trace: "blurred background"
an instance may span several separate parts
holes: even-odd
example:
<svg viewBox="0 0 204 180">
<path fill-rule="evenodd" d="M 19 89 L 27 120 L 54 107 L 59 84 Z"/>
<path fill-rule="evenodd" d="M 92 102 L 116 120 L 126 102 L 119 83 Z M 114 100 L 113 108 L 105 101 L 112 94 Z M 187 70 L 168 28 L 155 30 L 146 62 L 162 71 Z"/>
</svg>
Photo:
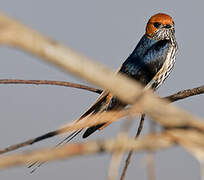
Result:
<svg viewBox="0 0 204 180">
<path fill-rule="evenodd" d="M 58 1 L 42 0 L 20 0 L 16 1 L 10 0 L 5 1 L 1 0 L 0 7 L 1 11 L 46 35 L 57 40 L 83 54 L 113 69 L 117 69 L 132 51 L 144 33 L 146 23 L 151 15 L 160 12 L 167 13 L 173 17 L 176 24 L 176 34 L 179 45 L 179 51 L 175 68 L 171 75 L 157 93 L 162 96 L 166 96 L 183 89 L 192 88 L 203 84 L 203 68 L 204 64 L 203 53 L 203 32 L 204 26 L 203 21 L 204 13 L 203 8 L 204 4 L 202 0 L 186 1 L 170 0 L 172 1 L 162 0 L 149 1 L 121 0 L 64 0 Z M 55 129 L 65 124 L 74 120 L 82 114 L 91 103 L 96 99 L 98 95 L 90 92 L 76 89 L 52 86 L 18 85 L 0 85 L 0 112 L 1 116 L 0 137 L 0 147 L 2 148 L 15 143 L 23 141 Z M 78 157 L 73 159 L 50 163 L 43 165 L 39 170 L 32 174 L 29 173 L 30 170 L 25 167 L 16 168 L 5 170 L 0 172 L 0 179 L 8 180 L 15 179 L 27 180 L 42 179 L 97 179 L 99 180 L 106 179 L 110 159 L 111 155 L 96 155 L 87 157 Z M 68 81 L 89 84 L 70 75 L 66 74 L 53 66 L 44 63 L 36 58 L 17 50 L 1 46 L 0 49 L 0 78 L 4 79 L 8 78 L 27 79 L 58 80 Z M 158 180 L 169 180 L 176 179 L 195 180 L 200 179 L 199 164 L 196 159 L 182 148 L 174 147 L 174 148 L 156 153 L 156 176 Z M 127 173 L 126 179 L 147 179 L 146 162 L 144 153 L 136 153 L 133 157 Z M 204 117 L 203 104 L 204 100 L 204 96 L 196 96 L 176 103 L 176 105 L 181 107 L 199 116 Z M 101 132 L 96 133 L 88 139 L 104 138 L 116 135 L 120 128 L 121 122 L 116 122 Z M 35 149 L 45 146 L 53 146 L 63 137 L 57 137 L 35 145 L 19 150 Z M 131 129 L 131 135 L 134 135 L 138 124 L 134 123 Z M 145 122 L 143 134 L 148 131 L 148 120 Z M 82 140 L 80 134 L 76 141 Z"/>
</svg>

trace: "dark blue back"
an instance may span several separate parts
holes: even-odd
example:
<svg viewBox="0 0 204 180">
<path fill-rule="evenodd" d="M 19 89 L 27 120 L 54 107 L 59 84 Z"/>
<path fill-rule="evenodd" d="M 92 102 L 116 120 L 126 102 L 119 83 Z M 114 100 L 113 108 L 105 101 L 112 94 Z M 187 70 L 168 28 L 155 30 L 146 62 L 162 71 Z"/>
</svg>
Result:
<svg viewBox="0 0 204 180">
<path fill-rule="evenodd" d="M 144 85 L 148 84 L 160 69 L 165 61 L 170 44 L 170 40 L 161 40 L 159 41 L 150 39 L 144 35 L 141 39 L 138 44 L 134 50 L 122 65 L 122 66 L 119 72 L 124 74 L 134 79 L 139 81 Z"/>
</svg>

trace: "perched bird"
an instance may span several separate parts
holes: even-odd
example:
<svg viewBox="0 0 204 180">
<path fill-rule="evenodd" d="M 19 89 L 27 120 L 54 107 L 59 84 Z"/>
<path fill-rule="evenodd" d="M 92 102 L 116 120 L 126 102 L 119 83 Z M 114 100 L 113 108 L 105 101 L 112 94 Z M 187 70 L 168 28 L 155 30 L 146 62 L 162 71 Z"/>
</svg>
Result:
<svg viewBox="0 0 204 180">
<path fill-rule="evenodd" d="M 173 18 L 168 15 L 163 13 L 159 13 L 152 16 L 149 20 L 146 26 L 146 31 L 133 51 L 122 65 L 118 72 L 127 76 L 139 82 L 145 86 L 145 88 L 151 88 L 155 90 L 161 85 L 171 72 L 174 66 L 175 62 L 175 58 L 178 48 L 175 36 L 175 30 Z M 96 101 L 76 122 L 80 121 L 89 115 L 94 114 L 100 112 L 123 109 L 127 104 L 122 103 L 119 99 L 107 91 L 105 89 Z M 87 137 L 96 131 L 102 129 L 110 123 L 104 123 L 88 128 L 83 135 L 83 139 Z M 64 142 L 68 142 L 80 132 L 82 131 L 82 129 L 73 133 L 62 141 Z M 30 167 L 35 164 L 34 162 Z"/>
<path fill-rule="evenodd" d="M 175 63 L 175 56 L 178 48 L 175 36 L 174 20 L 168 15 L 163 13 L 158 13 L 160 14 L 153 15 L 149 20 L 146 27 L 146 32 L 143 36 L 134 50 L 122 65 L 118 72 L 138 81 L 143 84 L 147 88 L 151 88 L 155 90 L 160 86 L 169 75 L 172 70 Z M 110 93 L 104 91 L 104 92 L 85 114 L 81 116 L 83 118 L 91 113 L 95 113 L 104 111 L 117 110 L 124 108 L 126 105 L 121 102 L 114 96 Z M 87 137 L 94 132 L 99 129 L 103 129 L 104 126 L 107 126 L 107 124 L 103 124 L 94 126 L 87 129 L 83 135 L 83 139 Z"/>
</svg>

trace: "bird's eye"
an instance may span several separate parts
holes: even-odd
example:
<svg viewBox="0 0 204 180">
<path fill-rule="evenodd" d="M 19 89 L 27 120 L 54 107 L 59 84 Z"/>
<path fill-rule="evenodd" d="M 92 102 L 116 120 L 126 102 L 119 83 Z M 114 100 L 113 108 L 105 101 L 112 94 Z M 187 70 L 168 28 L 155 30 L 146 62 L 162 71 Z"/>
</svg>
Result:
<svg viewBox="0 0 204 180">
<path fill-rule="evenodd" d="M 155 28 L 158 28 L 161 24 L 157 22 L 156 22 L 153 24 Z"/>
</svg>

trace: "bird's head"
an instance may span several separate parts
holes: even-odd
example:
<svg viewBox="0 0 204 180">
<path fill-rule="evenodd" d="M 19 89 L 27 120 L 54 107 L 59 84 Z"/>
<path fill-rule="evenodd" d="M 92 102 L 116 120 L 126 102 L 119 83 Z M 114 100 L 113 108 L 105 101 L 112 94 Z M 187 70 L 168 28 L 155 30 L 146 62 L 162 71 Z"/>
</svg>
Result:
<svg viewBox="0 0 204 180">
<path fill-rule="evenodd" d="M 158 40 L 171 39 L 172 35 L 173 37 L 175 32 L 174 26 L 174 22 L 171 16 L 168 15 L 163 13 L 160 13 L 153 15 L 149 20 L 146 27 L 146 36 L 153 39 Z"/>
</svg>

